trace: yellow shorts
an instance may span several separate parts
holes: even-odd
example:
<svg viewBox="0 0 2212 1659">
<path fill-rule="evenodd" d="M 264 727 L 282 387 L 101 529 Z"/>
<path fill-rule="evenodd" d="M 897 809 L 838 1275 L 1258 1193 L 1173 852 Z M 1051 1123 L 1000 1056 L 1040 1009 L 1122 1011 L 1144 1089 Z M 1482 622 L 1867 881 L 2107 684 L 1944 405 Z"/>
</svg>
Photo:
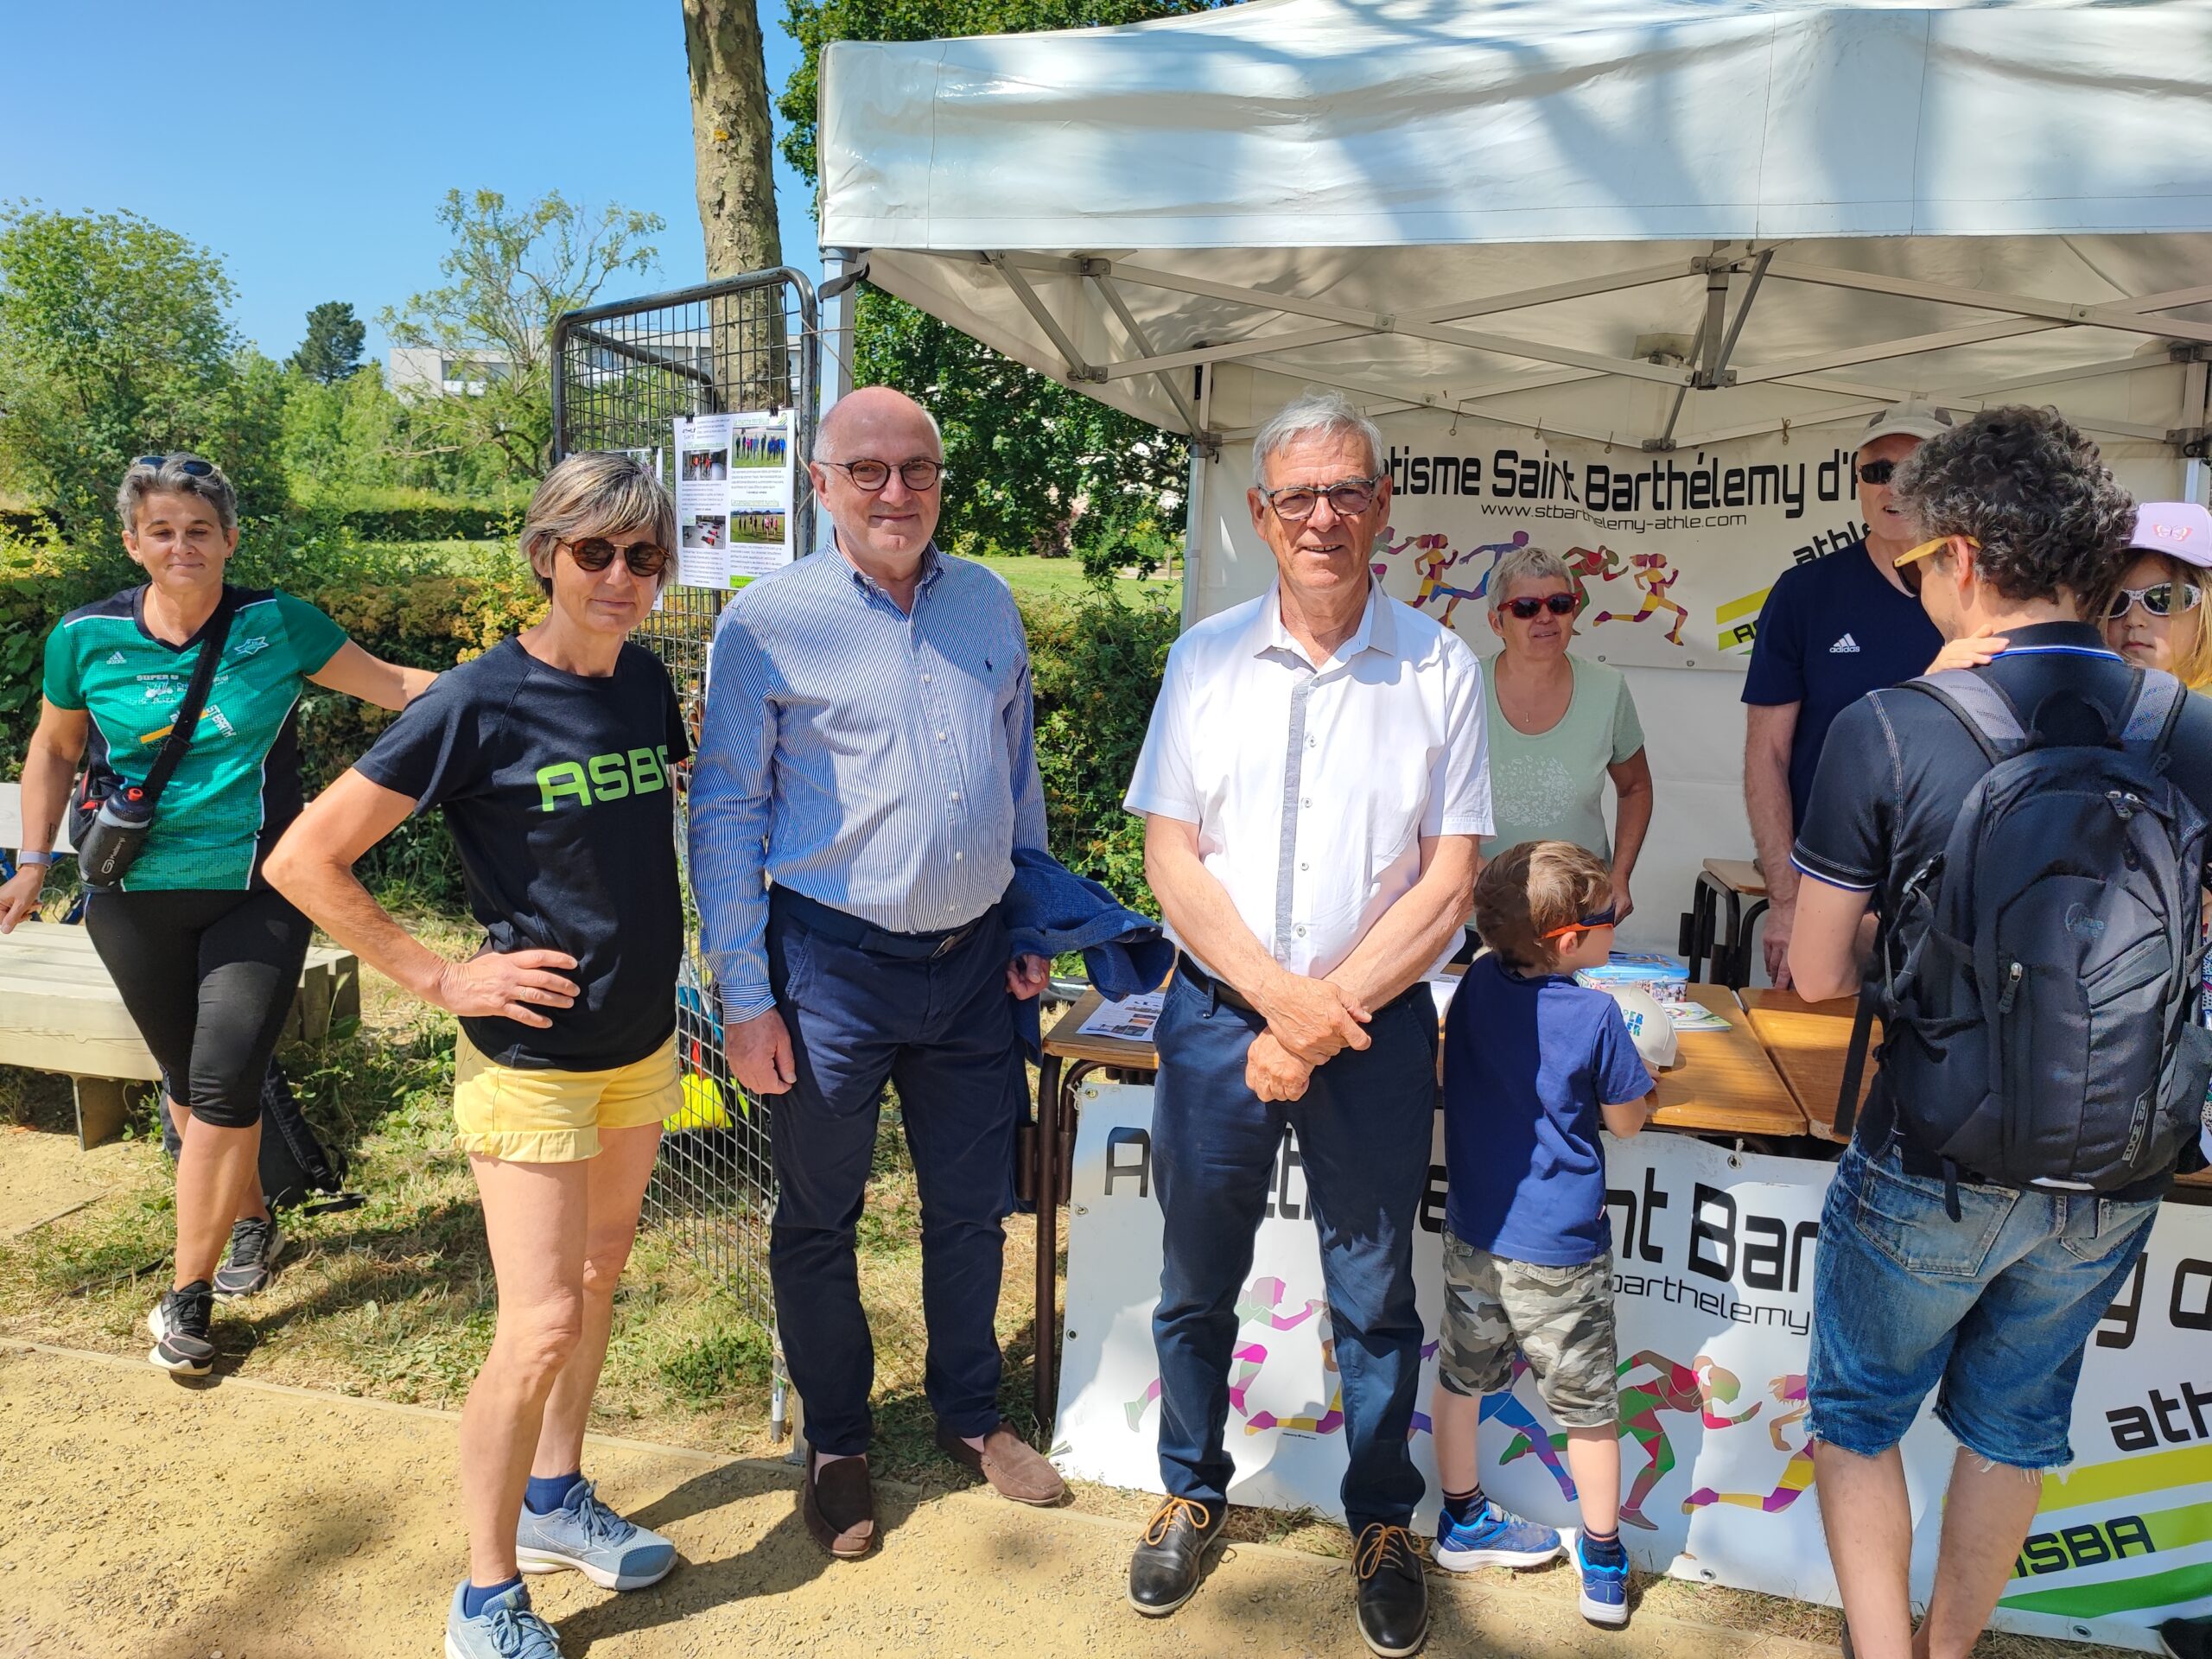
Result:
<svg viewBox="0 0 2212 1659">
<path fill-rule="evenodd" d="M 601 1130 L 656 1126 L 683 1105 L 675 1036 L 652 1055 L 620 1069 L 585 1071 L 512 1067 L 493 1062 L 474 1047 L 464 1033 L 457 1035 L 454 1103 L 457 1147 L 471 1154 L 517 1162 L 552 1163 L 589 1160 L 599 1154 Z"/>
</svg>

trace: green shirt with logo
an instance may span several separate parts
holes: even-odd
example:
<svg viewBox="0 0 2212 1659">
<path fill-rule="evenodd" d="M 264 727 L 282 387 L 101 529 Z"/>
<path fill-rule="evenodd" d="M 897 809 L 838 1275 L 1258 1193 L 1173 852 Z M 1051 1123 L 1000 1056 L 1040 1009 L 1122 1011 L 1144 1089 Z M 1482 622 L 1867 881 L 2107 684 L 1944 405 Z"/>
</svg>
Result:
<svg viewBox="0 0 2212 1659">
<path fill-rule="evenodd" d="M 160 799 L 152 833 L 122 885 L 125 890 L 244 889 L 258 884 L 261 857 L 301 810 L 302 801 L 296 711 L 308 677 L 321 670 L 346 642 L 345 631 L 316 607 L 280 591 L 226 588 L 235 607 L 228 637 L 192 742 Z M 56 708 L 90 713 L 86 775 L 97 793 L 122 781 L 142 783 L 150 771 L 199 661 L 206 626 L 178 647 L 156 639 L 144 625 L 145 588 L 141 585 L 68 613 L 48 638 L 42 694 Z"/>
</svg>

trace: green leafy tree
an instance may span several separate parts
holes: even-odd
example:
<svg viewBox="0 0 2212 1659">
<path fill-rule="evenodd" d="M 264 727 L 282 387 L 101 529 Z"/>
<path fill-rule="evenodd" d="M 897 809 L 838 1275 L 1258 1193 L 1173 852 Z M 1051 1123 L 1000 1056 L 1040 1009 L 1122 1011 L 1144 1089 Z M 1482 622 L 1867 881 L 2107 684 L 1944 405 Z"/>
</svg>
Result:
<svg viewBox="0 0 2212 1659">
<path fill-rule="evenodd" d="M 242 346 L 224 314 L 233 292 L 217 256 L 135 213 L 66 215 L 19 205 L 0 215 L 0 481 L 47 512 L 71 543 L 83 550 L 117 547 L 111 502 L 121 473 L 137 454 L 189 448 L 220 462 L 239 488 L 242 512 L 250 517 L 280 512 L 285 503 L 283 473 L 276 452 L 285 378 L 270 360 Z"/>
<path fill-rule="evenodd" d="M 453 236 L 453 247 L 439 262 L 447 283 L 380 313 L 380 323 L 397 346 L 432 348 L 470 372 L 455 376 L 469 389 L 447 397 L 433 388 L 411 398 L 410 425 L 420 447 L 451 456 L 478 451 L 496 454 L 510 474 L 541 476 L 551 461 L 550 334 L 552 322 L 563 311 L 588 306 L 618 272 L 642 273 L 655 268 L 658 251 L 647 239 L 666 228 L 661 217 L 610 205 L 594 214 L 553 193 L 515 210 L 498 191 L 448 192 L 437 216 Z"/>
<path fill-rule="evenodd" d="M 925 402 L 941 422 L 954 486 L 945 495 L 945 535 L 956 548 L 1058 555 L 1076 548 L 1099 570 L 1155 556 L 1141 550 L 1122 558 L 1107 538 L 1110 525 L 1148 523 L 1158 537 L 1179 535 L 1187 461 L 1185 441 L 1055 383 L 880 289 L 862 289 L 853 343 L 855 380 L 890 384 Z M 1124 24 L 1211 9 L 1214 0 L 785 0 L 785 27 L 803 53 L 777 105 L 789 128 L 781 145 L 787 160 L 811 182 L 818 182 L 816 119 L 822 51 L 839 40 L 896 41 Z"/>
<path fill-rule="evenodd" d="M 326 385 L 353 376 L 360 367 L 366 326 L 356 316 L 350 302 L 334 301 L 319 303 L 307 314 L 305 338 L 287 366 L 307 378 Z"/>
</svg>

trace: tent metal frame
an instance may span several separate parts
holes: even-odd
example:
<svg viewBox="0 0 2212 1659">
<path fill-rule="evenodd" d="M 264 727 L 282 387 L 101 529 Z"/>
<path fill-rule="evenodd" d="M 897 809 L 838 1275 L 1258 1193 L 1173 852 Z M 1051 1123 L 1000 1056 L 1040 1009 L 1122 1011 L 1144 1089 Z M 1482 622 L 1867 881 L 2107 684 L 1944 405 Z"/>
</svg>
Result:
<svg viewBox="0 0 2212 1659">
<path fill-rule="evenodd" d="M 2159 315 L 2212 302 L 2212 283 L 2096 303 L 1978 289 L 1783 258 L 1786 244 L 1718 244 L 1709 255 L 1391 314 L 1103 258 L 990 249 L 972 256 L 995 272 L 1058 353 L 1062 375 L 1076 387 L 1155 376 L 1176 411 L 1182 432 L 1209 454 L 1256 429 L 1210 430 L 1205 416 L 1208 370 L 1231 361 L 1333 387 L 1370 400 L 1370 414 L 1423 407 L 1600 443 L 1665 451 L 1856 419 L 1910 397 L 1951 405 L 1972 404 L 2009 391 L 2184 363 L 2184 424 L 2167 429 L 2099 417 L 2082 423 L 2099 435 L 2169 444 L 2201 456 L 2212 429 L 2205 398 L 2205 359 L 2212 355 L 2212 325 Z M 1986 320 L 1832 349 L 1787 360 L 1737 365 L 1732 359 L 1763 285 L 1780 282 L 1840 288 L 1996 315 Z M 1688 355 L 1681 360 L 1613 356 L 1464 324 L 1567 301 L 1703 277 L 1705 307 Z M 2079 327 L 2107 328 L 2168 343 L 2166 357 L 2137 356 L 1965 385 L 1896 385 L 1841 377 L 1834 372 L 2001 339 Z M 1413 392 L 1292 360 L 1289 354 L 1342 341 L 1394 335 L 1540 365 L 1536 372 L 1487 379 L 1458 394 Z M 1590 431 L 1513 412 L 1502 400 L 1569 382 L 1608 375 L 1675 389 L 1663 427 L 1649 435 Z M 1128 289 L 1145 289 L 1248 307 L 1252 327 L 1288 317 L 1315 324 L 1161 352 L 1127 302 Z M 1678 432 L 1691 393 L 1770 384 L 1832 395 L 1846 400 L 1821 410 Z M 1077 318 L 1056 315 L 1033 278 L 1077 278 L 1068 293 L 1097 296 L 1096 311 Z M 1123 338 L 1128 354 L 1093 362 L 1075 343 L 1094 324 L 1096 339 Z M 1181 375 L 1198 371 L 1196 405 Z"/>
</svg>

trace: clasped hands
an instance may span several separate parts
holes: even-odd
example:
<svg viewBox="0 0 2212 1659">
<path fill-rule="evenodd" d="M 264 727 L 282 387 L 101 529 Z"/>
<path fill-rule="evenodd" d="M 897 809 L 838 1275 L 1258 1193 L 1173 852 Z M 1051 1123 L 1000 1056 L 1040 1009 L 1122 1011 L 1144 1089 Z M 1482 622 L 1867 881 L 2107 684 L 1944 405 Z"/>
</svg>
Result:
<svg viewBox="0 0 2212 1659">
<path fill-rule="evenodd" d="M 1371 1014 L 1352 993 L 1331 980 L 1281 972 L 1254 995 L 1253 1002 L 1268 1023 L 1251 1043 L 1247 1061 L 1247 1084 L 1262 1101 L 1293 1101 L 1302 1097 L 1317 1067 L 1346 1047 L 1364 1050 L 1372 1041 L 1364 1027 Z"/>
</svg>

